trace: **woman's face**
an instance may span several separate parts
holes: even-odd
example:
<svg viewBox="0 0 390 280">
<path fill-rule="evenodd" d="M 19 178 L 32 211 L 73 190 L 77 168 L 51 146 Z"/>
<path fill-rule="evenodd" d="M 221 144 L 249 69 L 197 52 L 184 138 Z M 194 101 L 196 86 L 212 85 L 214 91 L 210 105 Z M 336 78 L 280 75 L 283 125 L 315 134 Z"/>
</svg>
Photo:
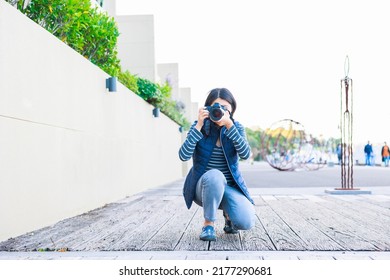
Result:
<svg viewBox="0 0 390 280">
<path fill-rule="evenodd" d="M 220 105 L 224 107 L 224 109 L 229 111 L 230 113 L 232 110 L 231 104 L 227 101 L 223 99 L 219 98 L 218 98 L 210 105 L 214 105 L 215 103 L 219 103 Z"/>
</svg>

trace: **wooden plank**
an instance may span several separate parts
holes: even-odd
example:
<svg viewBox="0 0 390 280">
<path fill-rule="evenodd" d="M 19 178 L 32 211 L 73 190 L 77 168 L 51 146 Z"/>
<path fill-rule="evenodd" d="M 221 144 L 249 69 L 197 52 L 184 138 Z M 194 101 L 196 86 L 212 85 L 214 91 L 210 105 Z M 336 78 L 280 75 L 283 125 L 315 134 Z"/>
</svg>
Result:
<svg viewBox="0 0 390 280">
<path fill-rule="evenodd" d="M 258 214 L 255 214 L 257 218 L 253 229 L 245 231 L 240 231 L 240 235 L 242 247 L 242 250 L 247 251 L 261 251 L 276 250 L 275 246 L 270 239 L 261 222 Z M 255 212 L 258 213 L 257 208 L 263 206 L 267 206 L 268 204 L 267 199 L 274 199 L 273 196 L 263 196 L 255 196 L 253 197 L 255 205 Z"/>
<path fill-rule="evenodd" d="M 326 195 L 320 196 L 299 195 L 295 196 L 271 195 L 254 197 L 256 214 L 259 219 L 252 230 L 242 231 L 237 235 L 228 235 L 223 232 L 224 220 L 220 210 L 216 222 L 217 242 L 205 242 L 198 239 L 203 223 L 203 209 L 195 205 L 189 211 L 185 207 L 181 195 L 164 196 L 160 193 L 149 192 L 148 196 L 134 196 L 75 217 L 61 221 L 54 225 L 0 243 L 0 250 L 6 251 L 13 250 L 28 251 L 47 248 L 51 250 L 66 248 L 73 250 L 149 250 L 178 251 L 178 258 L 187 258 L 185 251 L 222 251 L 241 252 L 243 257 L 252 256 L 249 251 L 298 250 L 374 250 L 390 250 L 390 211 L 388 206 L 389 196 L 359 196 L 352 199 Z M 200 259 L 203 253 L 197 253 Z M 218 258 L 229 255 L 217 255 Z"/>
<path fill-rule="evenodd" d="M 203 213 L 203 208 L 196 205 L 192 205 L 196 210 L 196 211 L 193 217 L 185 231 L 181 239 L 175 249 L 175 251 L 207 251 L 209 247 L 209 242 L 200 240 L 199 237 L 204 222 Z"/>
<path fill-rule="evenodd" d="M 359 231 L 363 238 L 367 240 L 382 250 L 386 250 L 390 249 L 390 222 L 388 218 L 384 215 L 378 215 L 376 211 L 370 211 L 362 207 L 360 207 L 361 203 L 358 204 L 354 203 L 350 203 L 343 201 L 330 199 L 325 203 L 319 203 L 323 206 L 331 210 L 336 211 L 340 211 L 339 214 L 354 222 L 358 226 L 354 231 Z"/>
<path fill-rule="evenodd" d="M 1 243 L 0 246 L 1 250 L 8 251 L 32 251 L 40 249 L 56 250 L 62 248 L 69 248 L 69 244 L 67 244 L 66 240 L 74 240 L 75 237 L 81 235 L 93 226 L 97 221 L 103 223 L 109 224 L 113 220 L 111 213 L 112 211 L 119 213 L 128 211 L 126 209 L 134 207 L 143 199 L 139 197 L 134 197 L 134 199 L 129 199 L 127 204 L 117 203 L 112 203 L 80 215 L 63 220 L 51 226 L 40 229 L 30 233 L 25 234 L 13 239 Z"/>
<path fill-rule="evenodd" d="M 266 205 L 267 203 L 263 198 L 262 196 L 254 196 L 253 198 L 255 207 L 257 206 Z"/>
<path fill-rule="evenodd" d="M 165 203 L 163 200 L 154 200 L 138 204 L 134 207 L 128 209 L 123 213 L 111 213 L 113 219 L 111 223 L 109 224 L 98 221 L 90 228 L 88 232 L 84 232 L 81 236 L 73 236 L 73 239 L 68 242 L 69 245 L 72 250 L 93 251 L 100 250 L 107 250 L 127 233 L 133 231 L 142 224 L 149 219 L 150 215 L 160 210 L 164 207 Z"/>
<path fill-rule="evenodd" d="M 373 213 L 374 213 L 379 217 L 388 218 L 389 221 L 390 219 L 390 212 L 389 210 L 390 206 L 386 203 L 383 205 L 371 199 L 370 200 L 371 196 L 359 196 L 359 203 L 355 203 L 349 200 L 345 199 L 343 199 L 344 202 L 349 203 L 355 206 L 359 205 L 359 208 L 364 209 L 368 212 Z M 340 198 L 336 196 L 337 197 L 328 196 L 328 198 L 340 199 Z"/>
<path fill-rule="evenodd" d="M 216 231 L 217 238 L 217 242 L 211 242 L 209 248 L 210 251 L 238 251 L 242 250 L 242 247 L 239 234 L 226 234 L 223 230 L 224 225 L 225 223 L 222 210 L 217 211 L 217 220 L 215 221 L 215 225 L 214 227 Z"/>
<path fill-rule="evenodd" d="M 366 220 L 370 220 L 374 222 L 376 221 L 380 222 L 383 227 L 383 223 L 386 225 L 390 225 L 390 209 L 370 203 L 366 201 L 362 200 L 358 202 L 354 202 L 342 200 L 340 200 L 336 197 L 331 196 L 327 196 L 325 199 L 329 202 L 338 205 L 342 205 L 345 210 L 341 214 L 348 213 L 356 213 L 360 216 L 365 218 Z"/>
<path fill-rule="evenodd" d="M 248 251 L 263 251 L 276 250 L 275 246 L 272 242 L 262 223 L 260 222 L 261 218 L 258 213 L 261 211 L 262 207 L 268 207 L 265 205 L 260 206 L 255 206 L 255 210 L 257 219 L 255 225 L 253 229 L 246 231 L 242 231 L 240 232 L 242 247 L 243 250 Z"/>
<path fill-rule="evenodd" d="M 198 207 L 193 207 L 190 209 L 188 211 L 181 196 L 177 205 L 171 205 L 177 209 L 170 220 L 165 224 L 161 228 L 149 241 L 142 246 L 141 250 L 148 251 L 170 251 L 175 250 L 176 246 L 180 241 L 186 229 L 193 218 L 196 211 Z"/>
<path fill-rule="evenodd" d="M 261 198 L 266 202 L 270 200 L 276 200 L 277 198 L 273 195 L 262 195 Z"/>
<path fill-rule="evenodd" d="M 144 204 L 144 197 L 138 197 L 135 199 L 131 198 L 127 198 L 125 203 L 120 202 L 107 205 L 103 208 L 91 211 L 81 216 L 77 216 L 70 219 L 69 222 L 74 229 L 70 232 L 63 231 L 65 227 L 57 228 L 57 232 L 61 234 L 57 239 L 56 235 L 51 237 L 55 242 L 56 246 L 53 248 L 56 250 L 63 248 L 68 248 L 69 251 L 77 250 L 76 246 L 84 241 L 94 237 L 99 241 L 102 237 L 102 231 L 106 229 L 110 229 L 127 218 L 129 213 L 131 213 L 140 207 Z M 80 219 L 84 218 L 87 219 L 89 223 L 87 227 L 80 228 L 76 230 L 74 226 L 80 223 Z"/>
<path fill-rule="evenodd" d="M 296 211 L 305 215 L 305 219 L 315 225 L 320 230 L 331 238 L 347 250 L 378 250 L 379 248 L 363 237 L 360 229 L 360 225 L 354 221 L 339 214 L 340 210 L 331 210 L 316 203 L 313 203 L 306 200 L 300 200 L 294 201 L 286 199 L 286 202 Z"/>
<path fill-rule="evenodd" d="M 269 205 L 265 206 L 256 207 L 256 213 L 259 218 L 261 223 L 274 246 L 278 250 L 307 250 L 307 245 L 299 237 L 296 233 L 292 231 L 288 224 L 279 216 L 275 212 Z"/>
<path fill-rule="evenodd" d="M 140 222 L 130 228 L 127 227 L 120 232 L 119 233 L 115 232 L 116 239 L 110 242 L 106 242 L 107 246 L 104 246 L 104 250 L 141 250 L 142 247 L 174 216 L 179 206 L 184 207 L 182 197 L 175 196 L 175 199 L 163 199 L 163 197 L 158 197 L 163 204 L 153 208 L 151 211 L 145 211 L 145 209 L 140 209 L 139 217 L 146 217 L 139 220 Z M 113 239 L 111 235 L 109 239 Z"/>
<path fill-rule="evenodd" d="M 324 202 L 324 203 L 327 201 L 322 198 L 323 197 L 325 196 L 321 195 L 302 195 L 302 197 L 310 201 L 315 202 Z"/>
<path fill-rule="evenodd" d="M 370 195 L 372 196 L 367 196 L 366 202 L 372 204 L 385 208 L 390 209 L 390 196 L 388 195 Z"/>
<path fill-rule="evenodd" d="M 386 202 L 390 203 L 390 195 L 369 195 L 364 197 L 368 199 L 369 200 L 379 201 L 382 202 Z M 380 205 L 380 206 L 389 208 L 390 205 L 388 204 L 385 206 Z"/>
<path fill-rule="evenodd" d="M 285 200 L 288 199 L 294 201 L 303 199 L 301 196 L 297 199 L 293 199 L 293 196 L 288 198 L 284 198 L 274 201 L 269 201 L 270 206 L 277 214 L 306 245 L 305 250 L 342 250 L 343 248 L 337 243 L 326 235 L 311 223 L 306 220 L 301 214 L 293 210 L 290 205 L 285 203 Z"/>
</svg>

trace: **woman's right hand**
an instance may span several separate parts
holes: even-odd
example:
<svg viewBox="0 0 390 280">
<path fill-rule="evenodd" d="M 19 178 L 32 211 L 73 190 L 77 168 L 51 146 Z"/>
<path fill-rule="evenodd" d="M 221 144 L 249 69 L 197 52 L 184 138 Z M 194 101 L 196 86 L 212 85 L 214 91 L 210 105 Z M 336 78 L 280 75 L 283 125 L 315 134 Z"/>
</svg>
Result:
<svg viewBox="0 0 390 280">
<path fill-rule="evenodd" d="M 195 127 L 198 131 L 200 131 L 204 124 L 204 120 L 209 117 L 209 111 L 203 107 L 199 109 L 198 116 L 198 121 Z"/>
</svg>

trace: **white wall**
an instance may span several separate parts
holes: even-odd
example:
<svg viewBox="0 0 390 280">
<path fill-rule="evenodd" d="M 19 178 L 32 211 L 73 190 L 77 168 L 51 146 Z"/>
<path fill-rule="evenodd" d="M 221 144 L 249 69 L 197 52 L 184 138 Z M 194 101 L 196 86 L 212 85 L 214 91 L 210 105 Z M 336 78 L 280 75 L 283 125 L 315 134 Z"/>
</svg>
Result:
<svg viewBox="0 0 390 280">
<path fill-rule="evenodd" d="M 116 14 L 116 0 L 107 0 L 103 1 L 103 6 L 102 8 L 106 11 L 107 11 L 110 16 L 115 16 Z"/>
<path fill-rule="evenodd" d="M 183 137 L 178 130 L 178 125 L 162 114 L 157 119 L 152 116 L 152 107 L 119 83 L 117 93 L 108 93 L 105 88 L 107 74 L 5 2 L 0 0 L 0 241 L 52 224 L 62 219 L 77 215 L 149 188 L 170 182 L 182 177 L 182 166 L 177 154 Z"/>
<path fill-rule="evenodd" d="M 179 67 L 178 63 L 159 63 L 161 64 L 157 64 L 157 72 L 158 80 L 162 85 L 166 82 L 168 82 L 172 89 L 172 93 L 171 91 L 173 101 L 174 100 L 178 100 L 180 99 L 179 94 Z"/>
<path fill-rule="evenodd" d="M 133 74 L 135 74 L 140 77 L 148 79 L 152 81 L 156 81 L 156 70 L 154 38 L 154 17 L 151 15 L 133 15 L 129 16 L 115 16 L 115 19 L 118 25 L 119 34 L 117 45 L 118 45 L 118 57 L 120 58 L 123 71 L 128 70 Z"/>
<path fill-rule="evenodd" d="M 199 106 L 197 102 L 192 102 L 191 95 L 191 88 L 179 88 L 179 100 L 183 102 L 185 104 L 184 115 L 191 123 L 195 120 L 197 120 L 198 114 Z"/>
</svg>

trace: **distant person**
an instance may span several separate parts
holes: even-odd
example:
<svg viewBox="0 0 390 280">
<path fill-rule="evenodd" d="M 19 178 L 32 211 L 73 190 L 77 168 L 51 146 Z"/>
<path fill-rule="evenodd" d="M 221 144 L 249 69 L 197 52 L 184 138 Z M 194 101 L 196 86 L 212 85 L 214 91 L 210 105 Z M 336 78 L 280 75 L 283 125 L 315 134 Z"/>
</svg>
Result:
<svg viewBox="0 0 390 280">
<path fill-rule="evenodd" d="M 365 146 L 364 148 L 365 158 L 365 165 L 367 166 L 371 166 L 372 164 L 371 159 L 373 152 L 372 143 L 371 145 L 369 140 L 368 142 Z"/>
<path fill-rule="evenodd" d="M 382 162 L 384 162 L 385 167 L 388 167 L 389 166 L 390 154 L 390 150 L 386 142 L 384 142 L 384 146 L 382 148 L 381 152 L 382 158 Z"/>
<path fill-rule="evenodd" d="M 216 241 L 216 233 L 214 226 L 217 216 L 218 209 L 222 210 L 225 221 L 224 232 L 230 234 L 237 234 L 239 230 L 247 230 L 253 227 L 256 219 L 253 200 L 250 195 L 248 189 L 239 169 L 239 159 L 248 159 L 250 155 L 250 147 L 247 141 L 244 127 L 232 118 L 236 108 L 236 102 L 231 92 L 225 88 L 216 88 L 210 91 L 203 107 L 198 111 L 198 120 L 194 122 L 189 131 L 186 139 L 179 150 L 179 157 L 182 161 L 193 160 L 193 165 L 188 174 L 184 183 L 183 194 L 188 209 L 194 202 L 203 208 L 204 223 L 199 238 L 204 241 Z"/>
<path fill-rule="evenodd" d="M 341 165 L 342 155 L 342 148 L 341 144 L 338 144 L 336 149 L 336 153 L 338 158 L 338 164 Z"/>
</svg>

